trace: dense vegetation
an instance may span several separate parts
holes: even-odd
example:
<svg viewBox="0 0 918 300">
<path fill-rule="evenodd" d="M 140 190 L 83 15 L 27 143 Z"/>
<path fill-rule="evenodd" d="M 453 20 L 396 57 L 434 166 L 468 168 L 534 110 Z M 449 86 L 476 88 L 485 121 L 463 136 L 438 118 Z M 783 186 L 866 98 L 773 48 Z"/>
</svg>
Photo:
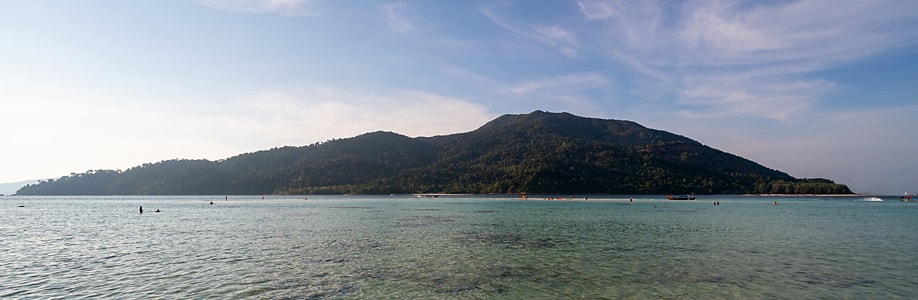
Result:
<svg viewBox="0 0 918 300">
<path fill-rule="evenodd" d="M 17 192 L 21 195 L 82 195 L 141 194 L 146 195 L 257 194 L 369 194 L 412 193 L 536 193 L 685 194 L 755 193 L 782 194 L 822 194 L 851 193 L 847 186 L 824 179 L 797 179 L 740 157 L 705 146 L 688 138 L 663 131 L 649 129 L 633 122 L 584 118 L 565 113 L 549 113 L 537 111 L 526 115 L 504 115 L 471 132 L 443 136 L 412 138 L 389 132 L 377 132 L 300 147 L 285 147 L 245 154 L 218 161 L 198 160 L 172 160 L 135 167 L 124 171 L 96 170 L 26 186 Z"/>
</svg>

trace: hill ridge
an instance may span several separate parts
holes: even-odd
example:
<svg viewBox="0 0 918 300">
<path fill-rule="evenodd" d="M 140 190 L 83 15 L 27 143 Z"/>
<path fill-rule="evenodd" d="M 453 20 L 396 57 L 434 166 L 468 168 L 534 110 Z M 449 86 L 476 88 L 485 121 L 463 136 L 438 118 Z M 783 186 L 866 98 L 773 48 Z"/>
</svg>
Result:
<svg viewBox="0 0 918 300">
<path fill-rule="evenodd" d="M 151 194 L 378 194 L 403 193 L 567 193 L 648 194 L 681 193 L 713 194 L 782 193 L 818 194 L 851 193 L 847 186 L 824 179 L 813 180 L 797 179 L 744 158 L 709 147 L 687 137 L 665 131 L 647 128 L 635 122 L 581 117 L 567 113 L 537 111 L 526 114 L 501 116 L 472 131 L 439 136 L 414 138 L 388 131 L 374 131 L 351 137 L 296 147 L 288 146 L 242 154 L 218 161 L 178 159 L 143 165 L 123 171 L 101 170 L 90 171 L 23 187 L 16 193 L 24 195 Z"/>
</svg>

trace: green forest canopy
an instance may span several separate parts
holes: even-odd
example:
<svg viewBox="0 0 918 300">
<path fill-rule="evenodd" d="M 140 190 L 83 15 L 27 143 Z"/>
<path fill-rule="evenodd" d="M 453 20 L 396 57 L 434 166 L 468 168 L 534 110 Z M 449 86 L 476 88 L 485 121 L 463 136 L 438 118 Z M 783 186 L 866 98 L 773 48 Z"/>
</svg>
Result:
<svg viewBox="0 0 918 300">
<path fill-rule="evenodd" d="M 714 149 L 683 136 L 644 127 L 634 122 L 580 117 L 565 113 L 549 113 L 537 111 L 529 114 L 502 116 L 471 132 L 441 136 L 412 138 L 390 132 L 376 132 L 299 147 L 288 146 L 239 155 L 219 161 L 178 159 L 146 164 L 125 170 L 94 170 L 29 185 L 17 191 L 18 195 L 146 195 L 313 194 L 510 193 L 617 194 L 748 194 L 850 194 L 848 187 L 825 179 L 799 179 L 740 157 Z"/>
</svg>

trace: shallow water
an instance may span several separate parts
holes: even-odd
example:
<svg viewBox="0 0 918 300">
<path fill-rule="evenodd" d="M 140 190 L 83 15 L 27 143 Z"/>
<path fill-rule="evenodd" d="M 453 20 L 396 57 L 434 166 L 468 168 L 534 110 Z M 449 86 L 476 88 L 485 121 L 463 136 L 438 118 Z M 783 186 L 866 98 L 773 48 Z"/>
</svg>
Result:
<svg viewBox="0 0 918 300">
<path fill-rule="evenodd" d="M 297 197 L 162 197 L 0 197 L 0 298 L 246 298 L 349 298 L 372 299 L 399 298 L 552 298 L 677 298 L 681 299 L 792 298 L 865 298 L 880 299 L 913 298 L 918 294 L 918 226 L 918 203 L 901 203 L 892 198 L 879 202 L 863 197 L 759 197 L 717 196 L 695 201 L 667 201 L 657 197 L 597 197 L 561 201 L 529 200 L 495 197 L 463 197 L 415 198 L 407 196 L 310 196 L 308 201 Z"/>
</svg>

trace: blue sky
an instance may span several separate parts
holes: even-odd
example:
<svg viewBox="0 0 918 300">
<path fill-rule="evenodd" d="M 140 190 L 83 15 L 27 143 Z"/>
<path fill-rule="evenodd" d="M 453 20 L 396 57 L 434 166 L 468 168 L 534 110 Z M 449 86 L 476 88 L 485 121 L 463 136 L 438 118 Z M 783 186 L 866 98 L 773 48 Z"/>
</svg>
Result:
<svg viewBox="0 0 918 300">
<path fill-rule="evenodd" d="M 848 185 L 857 192 L 885 194 L 918 193 L 918 38 L 918 1 L 847 1 L 389 1 L 273 0 L 67 1 L 6 1 L 0 2 L 0 125 L 4 142 L 0 156 L 0 182 L 56 177 L 92 169 L 126 169 L 139 164 L 177 158 L 220 159 L 243 153 L 287 145 L 302 145 L 384 129 L 415 137 L 467 132 L 502 114 L 519 114 L 539 110 L 574 113 L 582 116 L 635 121 L 649 127 L 673 132 L 799 177 L 826 177 Z"/>
</svg>

